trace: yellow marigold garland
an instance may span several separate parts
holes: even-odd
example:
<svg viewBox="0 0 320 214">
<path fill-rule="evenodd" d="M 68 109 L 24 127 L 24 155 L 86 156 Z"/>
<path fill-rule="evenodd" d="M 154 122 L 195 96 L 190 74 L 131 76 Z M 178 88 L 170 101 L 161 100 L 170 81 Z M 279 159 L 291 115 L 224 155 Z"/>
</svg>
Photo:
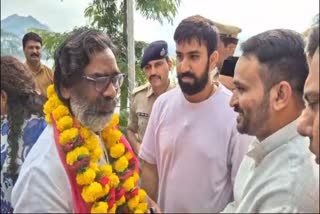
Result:
<svg viewBox="0 0 320 214">
<path fill-rule="evenodd" d="M 115 213 L 119 207 L 127 212 L 140 213 L 146 213 L 147 209 L 146 196 L 145 190 L 139 189 L 134 196 L 131 191 L 135 188 L 139 178 L 138 172 L 134 171 L 129 177 L 124 175 L 128 172 L 128 168 L 132 163 L 133 153 L 129 152 L 120 140 L 122 134 L 119 130 L 114 128 L 119 124 L 119 117 L 114 115 L 106 128 L 102 131 L 101 135 L 108 151 L 109 156 L 112 160 L 112 164 L 106 164 L 98 166 L 97 162 L 100 158 L 103 152 L 100 147 L 98 137 L 89 130 L 81 125 L 77 120 L 73 118 L 68 109 L 59 99 L 52 84 L 47 89 L 47 93 L 48 99 L 44 106 L 45 120 L 52 125 L 52 117 L 55 121 L 56 128 L 59 132 L 59 141 L 66 154 L 66 161 L 69 166 L 77 168 L 76 183 L 82 187 L 82 191 L 81 195 L 84 201 L 88 203 L 92 203 L 91 213 Z M 115 197 L 109 194 L 117 194 L 115 191 L 122 189 L 126 195 L 119 196 L 117 200 L 107 202 L 105 198 Z M 120 179 L 118 173 L 122 173 L 123 178 Z M 75 126 L 76 122 L 80 127 Z"/>
</svg>

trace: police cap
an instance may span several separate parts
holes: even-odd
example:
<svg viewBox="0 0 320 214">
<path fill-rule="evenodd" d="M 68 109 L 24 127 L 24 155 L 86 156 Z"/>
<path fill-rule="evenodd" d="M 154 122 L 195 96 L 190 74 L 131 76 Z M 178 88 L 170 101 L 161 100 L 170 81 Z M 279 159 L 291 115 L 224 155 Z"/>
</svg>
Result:
<svg viewBox="0 0 320 214">
<path fill-rule="evenodd" d="M 141 61 L 141 68 L 142 68 L 150 61 L 164 58 L 168 56 L 168 43 L 162 40 L 158 40 L 160 41 L 155 41 L 149 44 L 145 50 Z"/>
</svg>

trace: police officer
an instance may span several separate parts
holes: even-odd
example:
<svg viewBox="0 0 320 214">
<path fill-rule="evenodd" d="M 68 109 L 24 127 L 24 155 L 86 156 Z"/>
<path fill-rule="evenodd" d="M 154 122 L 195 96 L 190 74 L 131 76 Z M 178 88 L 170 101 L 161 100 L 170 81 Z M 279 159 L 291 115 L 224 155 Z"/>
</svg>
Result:
<svg viewBox="0 0 320 214">
<path fill-rule="evenodd" d="M 141 67 L 143 70 L 148 80 L 148 83 L 134 89 L 133 93 L 132 106 L 130 106 L 130 111 L 127 129 L 127 137 L 136 155 L 139 151 L 141 142 L 147 126 L 148 121 L 152 108 L 153 104 L 158 96 L 174 87 L 174 83 L 170 83 L 169 76 L 169 72 L 172 67 L 172 62 L 168 55 L 168 45 L 165 41 L 159 40 L 161 41 L 155 41 L 149 44 L 149 46 L 145 49 L 141 63 Z"/>
<path fill-rule="evenodd" d="M 227 76 L 223 75 L 220 75 L 219 72 L 221 70 L 224 60 L 230 56 L 233 56 L 238 43 L 238 35 L 242 30 L 239 28 L 235 26 L 227 25 L 212 21 L 212 24 L 218 28 L 219 32 L 220 40 L 218 46 L 219 59 L 217 63 L 217 69 L 215 79 L 217 79 L 226 87 L 231 90 L 233 87 L 232 77 Z"/>
</svg>

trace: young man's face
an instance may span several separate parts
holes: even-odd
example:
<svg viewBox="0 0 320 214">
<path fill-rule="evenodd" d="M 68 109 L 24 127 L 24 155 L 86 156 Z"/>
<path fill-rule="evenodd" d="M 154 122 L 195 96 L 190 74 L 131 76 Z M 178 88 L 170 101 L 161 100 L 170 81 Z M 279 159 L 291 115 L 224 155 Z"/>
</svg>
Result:
<svg viewBox="0 0 320 214">
<path fill-rule="evenodd" d="M 235 70 L 234 80 L 233 82 L 235 86 L 232 97 L 230 101 L 230 106 L 234 108 L 235 111 L 239 113 L 237 120 L 237 128 L 240 133 L 244 133 L 255 136 L 263 136 L 267 133 L 268 129 L 268 121 L 270 117 L 269 94 L 264 92 L 264 85 L 259 74 L 261 68 L 259 63 L 256 57 L 252 56 L 241 56 L 238 61 Z"/>
<path fill-rule="evenodd" d="M 310 65 L 310 69 L 309 74 L 305 83 L 304 92 L 304 96 L 306 107 L 299 118 L 298 127 L 298 131 L 301 135 L 310 137 L 310 148 L 312 152 L 316 155 L 316 160 L 319 164 L 319 99 L 320 95 L 319 90 L 319 53 L 316 53 L 312 59 Z"/>
<path fill-rule="evenodd" d="M 24 49 L 23 49 L 27 62 L 34 63 L 39 63 L 42 55 L 42 48 L 41 43 L 33 40 L 28 40 L 25 45 Z"/>
<path fill-rule="evenodd" d="M 178 82 L 183 93 L 189 95 L 193 95 L 202 91 L 208 83 L 209 77 L 209 59 L 207 51 L 207 47 L 203 43 L 199 44 L 198 40 L 194 39 L 189 42 L 187 41 L 179 43 L 181 44 L 176 44 L 176 54 L 177 54 L 176 58 L 177 60 L 176 67 L 178 78 Z"/>
</svg>

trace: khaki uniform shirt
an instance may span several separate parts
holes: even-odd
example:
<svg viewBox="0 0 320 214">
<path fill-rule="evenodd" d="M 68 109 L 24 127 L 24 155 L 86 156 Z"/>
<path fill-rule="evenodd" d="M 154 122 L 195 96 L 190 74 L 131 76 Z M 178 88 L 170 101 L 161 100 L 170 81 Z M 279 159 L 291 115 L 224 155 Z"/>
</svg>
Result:
<svg viewBox="0 0 320 214">
<path fill-rule="evenodd" d="M 156 99 L 157 98 L 152 89 L 151 85 L 148 83 L 146 84 L 141 86 L 134 89 L 133 93 L 132 104 L 130 111 L 128 123 L 128 129 L 129 129 L 134 132 L 137 133 L 137 138 L 139 142 L 141 142 L 145 132 L 153 105 Z M 170 83 L 166 91 L 167 91 L 175 87 L 175 86 L 170 80 Z"/>
<path fill-rule="evenodd" d="M 53 83 L 53 71 L 45 65 L 41 64 L 40 71 L 38 72 L 31 70 L 29 66 L 28 66 L 26 62 L 25 64 L 32 72 L 32 74 L 35 80 L 35 84 L 36 88 L 40 93 L 42 95 L 46 97 L 47 97 L 47 87 L 51 84 Z"/>
</svg>

